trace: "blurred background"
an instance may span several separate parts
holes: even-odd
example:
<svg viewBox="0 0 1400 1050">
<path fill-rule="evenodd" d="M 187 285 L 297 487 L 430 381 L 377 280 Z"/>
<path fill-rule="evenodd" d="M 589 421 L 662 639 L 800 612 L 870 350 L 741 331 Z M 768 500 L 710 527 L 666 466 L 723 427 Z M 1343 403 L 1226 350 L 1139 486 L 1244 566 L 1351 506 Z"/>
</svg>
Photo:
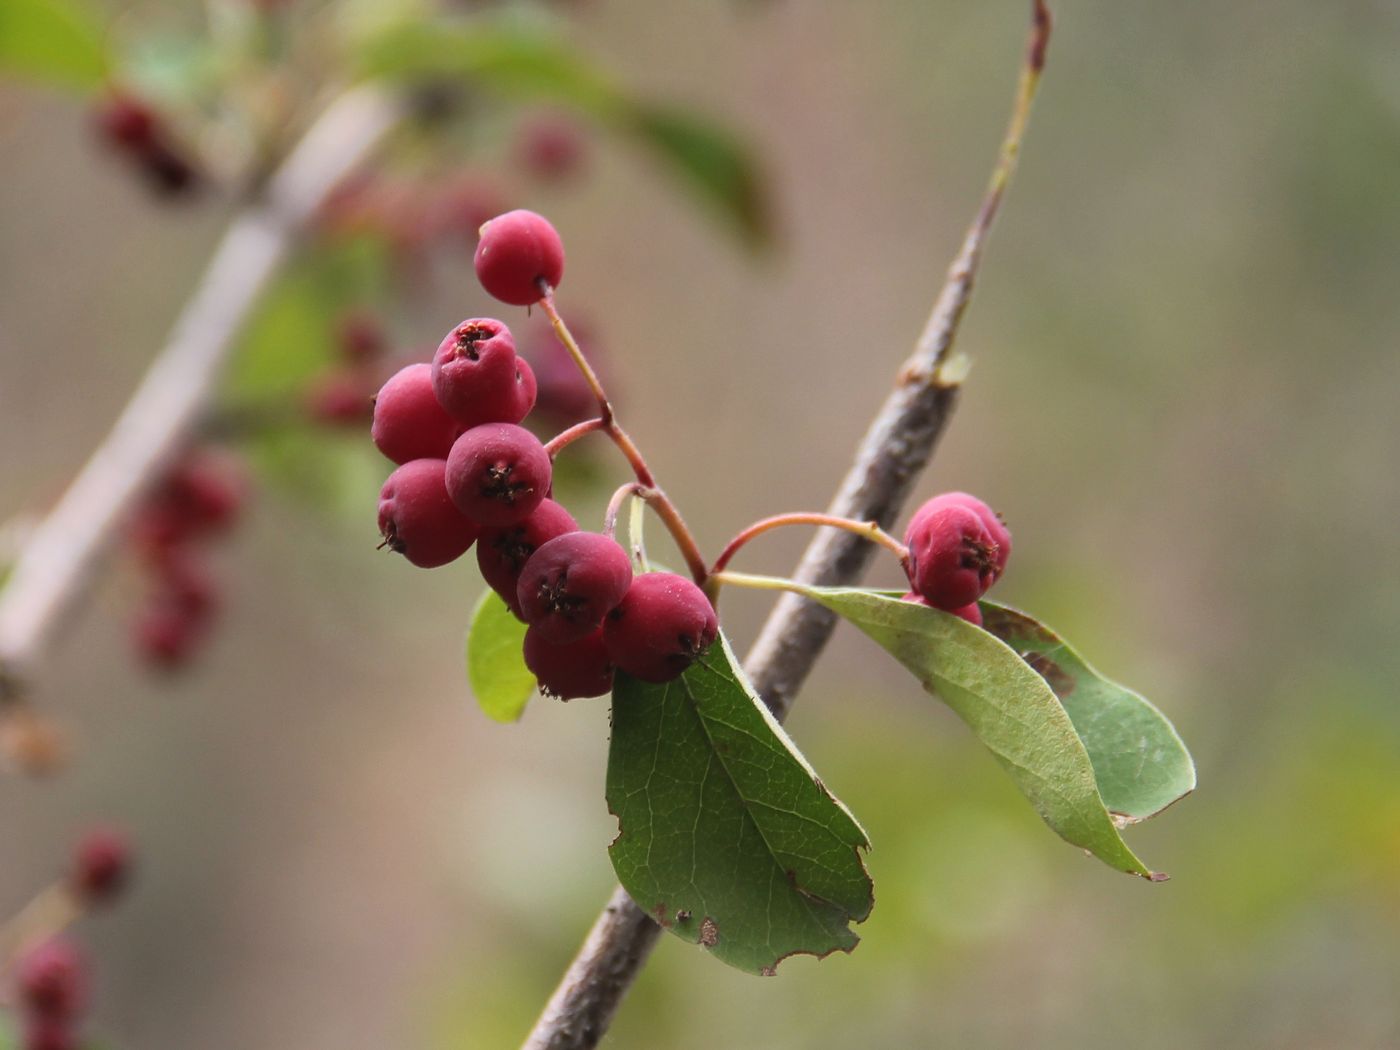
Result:
<svg viewBox="0 0 1400 1050">
<path fill-rule="evenodd" d="M 1056 1047 L 1394 1047 L 1400 1044 L 1400 644 L 1400 550 L 1392 539 L 1400 498 L 1400 9 L 1385 0 L 1192 6 L 1060 0 L 1044 89 L 958 345 L 975 361 L 960 407 L 919 493 L 970 488 L 1004 512 L 1016 535 L 1016 558 L 997 595 L 1060 628 L 1103 672 L 1144 692 L 1174 720 L 1199 763 L 1199 791 L 1128 837 L 1145 862 L 1174 876 L 1156 887 L 1109 871 L 1055 839 L 963 726 L 853 629 L 840 628 L 788 725 L 801 748 L 870 831 L 877 905 L 854 955 L 789 961 L 771 981 L 743 976 L 665 937 L 604 1044 L 616 1048 Z M 474 705 L 462 671 L 462 635 L 481 584 L 471 560 L 428 574 L 375 549 L 374 495 L 387 469 L 358 432 L 311 435 L 322 458 L 280 466 L 273 441 L 251 451 L 259 476 L 253 512 L 212 554 L 223 589 L 220 628 L 188 669 L 156 674 L 133 658 L 129 634 L 140 574 L 119 557 L 49 660 L 35 704 L 73 729 L 76 761 L 60 778 L 0 780 L 0 914 L 12 913 L 61 869 L 75 831 L 96 819 L 124 824 L 140 846 L 140 874 L 123 906 L 79 928 L 98 968 L 95 1025 L 113 1048 L 499 1048 L 521 1040 L 615 881 L 605 851 L 616 827 L 601 799 L 608 729 L 605 702 L 532 703 L 519 725 L 490 724 Z M 710 553 L 751 519 L 824 505 L 918 331 L 977 201 L 1003 130 L 1025 34 L 1024 3 L 580 2 L 552 12 L 577 49 L 643 96 L 693 106 L 752 144 L 774 204 L 774 246 L 754 255 L 625 141 L 589 132 L 585 167 L 565 185 L 511 176 L 505 108 L 478 143 L 509 201 L 548 213 L 569 247 L 560 307 L 587 317 L 616 388 L 619 411 Z M 96 147 L 84 103 L 12 80 L 0 82 L 0 519 L 44 508 L 101 439 L 157 349 L 231 211 L 225 198 L 166 208 Z M 422 354 L 459 318 L 498 311 L 474 283 L 467 248 L 409 279 L 390 324 L 396 344 Z M 622 471 L 599 448 L 571 485 L 581 521 L 596 521 Z M 175 37 L 200 20 L 194 7 L 156 0 L 107 10 Z M 735 567 L 782 573 L 808 539 L 800 533 L 766 536 Z M 732 593 L 725 626 L 742 652 L 769 608 L 763 594 Z"/>
</svg>

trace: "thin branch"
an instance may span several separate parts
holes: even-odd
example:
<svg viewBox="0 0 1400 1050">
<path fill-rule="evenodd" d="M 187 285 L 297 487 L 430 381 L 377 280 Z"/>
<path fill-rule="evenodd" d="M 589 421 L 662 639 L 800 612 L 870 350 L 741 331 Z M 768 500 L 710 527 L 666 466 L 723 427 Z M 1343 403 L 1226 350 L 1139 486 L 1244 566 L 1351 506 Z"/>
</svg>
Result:
<svg viewBox="0 0 1400 1050">
<path fill-rule="evenodd" d="M 1043 0 L 1033 0 L 1030 38 L 1012 119 L 982 204 L 966 236 L 914 351 L 857 450 L 855 460 L 828 510 L 833 516 L 878 522 L 884 529 L 892 526 L 954 409 L 963 368 L 950 354 L 958 325 L 968 303 L 985 241 L 1012 173 L 1043 64 L 1051 19 Z M 523 1050 L 590 1050 L 597 1045 L 655 943 L 660 928 L 618 887 L 523 1045 Z M 783 718 L 836 624 L 834 615 L 795 594 L 780 597 L 744 665 L 758 692 L 777 717 Z M 840 530 L 822 530 L 809 546 L 793 576 L 802 583 L 830 585 L 850 584 L 861 578 L 874 547 L 863 538 Z"/>
<path fill-rule="evenodd" d="M 267 283 L 286 259 L 299 233 L 337 182 L 362 161 L 401 117 L 401 105 L 377 88 L 359 87 L 340 95 L 312 125 L 255 201 L 232 222 L 173 328 L 166 343 L 115 424 L 56 505 L 28 539 L 0 596 L 0 696 L 16 697 L 37 668 L 59 627 L 77 606 L 104 553 L 127 517 L 191 436 L 208 406 L 236 337 Z"/>
</svg>

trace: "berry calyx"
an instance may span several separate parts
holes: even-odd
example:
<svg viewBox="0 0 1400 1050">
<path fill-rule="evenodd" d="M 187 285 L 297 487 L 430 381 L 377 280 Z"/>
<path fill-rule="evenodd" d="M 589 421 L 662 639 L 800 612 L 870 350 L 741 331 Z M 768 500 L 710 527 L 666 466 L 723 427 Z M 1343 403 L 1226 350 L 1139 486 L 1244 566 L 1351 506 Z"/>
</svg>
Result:
<svg viewBox="0 0 1400 1050">
<path fill-rule="evenodd" d="M 904 540 L 909 550 L 908 574 L 912 589 L 939 609 L 952 610 L 971 604 L 981 597 L 996 579 L 998 545 L 980 517 L 966 506 L 955 503 L 946 503 L 926 512 L 923 508 L 911 523 Z"/>
<path fill-rule="evenodd" d="M 547 497 L 526 519 L 511 526 L 483 530 L 478 540 L 477 551 L 478 566 L 486 583 L 503 598 L 517 618 L 524 620 L 517 593 L 520 575 L 528 559 L 545 543 L 567 533 L 578 531 L 578 524 L 563 506 Z"/>
<path fill-rule="evenodd" d="M 494 319 L 480 318 L 463 321 L 444 338 L 435 352 L 431 367 L 433 390 L 443 409 L 467 428 L 490 422 L 519 423 L 528 408 L 521 412 L 520 381 L 514 340 L 506 324 Z"/>
<path fill-rule="evenodd" d="M 131 849 L 126 836 L 112 829 L 100 828 L 88 832 L 78 843 L 75 849 L 69 884 L 75 896 L 84 901 L 96 904 L 109 902 L 121 892 L 128 878 L 131 865 Z"/>
<path fill-rule="evenodd" d="M 627 592 L 632 582 L 632 570 L 629 556 L 615 540 L 599 533 L 571 532 L 546 542 L 526 562 L 519 579 L 517 597 L 526 622 L 546 640 L 559 644 L 577 640 L 596 631 Z"/>
<path fill-rule="evenodd" d="M 596 630 L 570 642 L 560 644 L 548 640 L 536 626 L 527 629 L 523 645 L 523 658 L 528 669 L 535 675 L 542 693 L 564 700 L 605 695 L 611 690 L 614 674 L 603 639 L 603 631 Z"/>
<path fill-rule="evenodd" d="M 31 1016 L 60 1020 L 70 1020 L 82 1013 L 87 997 L 87 967 L 85 959 L 73 942 L 63 937 L 53 937 L 30 950 L 19 959 L 16 981 L 20 1001 Z"/>
<path fill-rule="evenodd" d="M 534 511 L 549 492 L 552 476 L 550 459 L 539 439 L 520 426 L 506 423 L 489 423 L 470 429 L 458 438 L 447 459 L 446 485 L 453 501 L 462 513 L 481 526 L 504 527 L 521 522 Z"/>
<path fill-rule="evenodd" d="M 555 288 L 561 282 L 564 264 L 564 250 L 558 233 L 546 219 L 532 211 L 518 209 L 493 218 L 482 225 L 474 260 L 476 274 L 484 289 L 492 296 L 511 305 L 528 306 L 542 298 L 546 287 Z"/>
<path fill-rule="evenodd" d="M 636 577 L 621 601 L 607 616 L 604 626 L 604 640 L 610 657 L 617 668 L 646 682 L 663 683 L 678 677 L 718 636 L 718 621 L 713 607 L 700 588 L 687 578 L 668 572 L 653 572 Z"/>
<path fill-rule="evenodd" d="M 914 515 L 914 519 L 950 504 L 965 506 L 978 515 L 997 545 L 996 560 L 996 574 L 998 578 L 1004 573 L 1011 549 L 1011 535 L 1001 517 L 984 501 L 966 492 L 954 491 L 940 494 L 925 502 Z"/>
<path fill-rule="evenodd" d="M 380 390 L 374 401 L 371 436 L 376 446 L 390 460 L 401 465 L 417 459 L 445 459 L 463 426 L 445 411 L 434 393 L 431 366 L 426 363 L 416 363 L 405 367 L 388 380 Z"/>
<path fill-rule="evenodd" d="M 417 567 L 430 568 L 449 563 L 467 551 L 476 540 L 479 527 L 461 513 L 448 494 L 446 482 L 446 462 L 441 459 L 418 459 L 402 465 L 392 473 L 381 488 L 378 513 L 379 527 L 386 547 L 402 555 Z"/>
</svg>

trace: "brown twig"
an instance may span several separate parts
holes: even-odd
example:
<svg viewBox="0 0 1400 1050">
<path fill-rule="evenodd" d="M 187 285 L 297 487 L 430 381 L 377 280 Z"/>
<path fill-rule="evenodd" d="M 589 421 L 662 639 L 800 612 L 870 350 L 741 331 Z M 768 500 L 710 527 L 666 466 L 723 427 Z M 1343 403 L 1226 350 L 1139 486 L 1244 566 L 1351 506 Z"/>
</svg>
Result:
<svg viewBox="0 0 1400 1050">
<path fill-rule="evenodd" d="M 1051 19 L 1043 0 L 1033 0 L 1030 38 L 1012 119 L 982 204 L 966 235 L 912 356 L 901 369 L 896 385 L 861 442 L 853 464 L 828 510 L 831 515 L 892 525 L 954 409 L 963 369 L 949 352 L 970 297 L 985 241 L 1012 173 L 1043 64 Z M 523 1044 L 523 1050 L 588 1050 L 598 1045 L 622 999 L 648 957 L 661 929 L 618 887 Z M 787 593 L 778 602 L 744 663 L 760 696 L 780 720 L 786 713 L 834 627 L 836 617 L 805 599 Z M 874 546 L 863 538 L 844 531 L 822 530 L 807 549 L 793 576 L 808 584 L 840 585 L 854 582 L 862 575 Z"/>
<path fill-rule="evenodd" d="M 16 705 L 60 625 L 77 605 L 103 554 L 127 517 L 188 440 L 207 409 L 235 339 L 266 284 L 285 261 L 298 235 L 335 185 L 364 159 L 401 117 L 401 104 L 375 87 L 358 87 L 343 94 L 320 115 L 263 189 L 232 222 L 160 352 L 113 427 L 59 501 L 28 538 L 0 597 L 0 699 Z"/>
</svg>

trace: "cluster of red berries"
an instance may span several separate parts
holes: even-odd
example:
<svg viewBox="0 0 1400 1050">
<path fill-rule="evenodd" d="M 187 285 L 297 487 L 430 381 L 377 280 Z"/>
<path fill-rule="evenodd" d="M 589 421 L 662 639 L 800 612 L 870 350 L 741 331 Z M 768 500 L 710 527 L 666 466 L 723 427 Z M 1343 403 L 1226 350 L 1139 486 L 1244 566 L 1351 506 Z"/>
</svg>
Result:
<svg viewBox="0 0 1400 1050">
<path fill-rule="evenodd" d="M 423 568 L 447 564 L 476 544 L 481 575 L 528 627 L 523 658 L 545 692 L 567 700 L 610 692 L 615 668 L 649 681 L 667 681 L 681 673 L 717 637 L 718 623 L 710 602 L 692 581 L 666 572 L 634 576 L 627 552 L 610 536 L 583 531 L 565 508 L 550 498 L 553 462 L 539 438 L 519 425 L 536 401 L 534 372 L 517 354 L 508 326 L 495 319 L 471 319 L 458 324 L 442 341 L 431 362 L 407 366 L 386 383 L 375 401 L 372 437 L 380 451 L 400 465 L 385 482 L 379 497 L 379 524 L 385 545 Z M 564 261 L 563 245 L 552 225 L 535 213 L 515 210 L 485 223 L 474 259 L 478 279 L 493 297 L 514 305 L 531 305 L 561 281 Z"/>
<path fill-rule="evenodd" d="M 128 162 L 156 195 L 163 197 L 176 197 L 197 189 L 200 181 L 199 171 L 180 148 L 158 113 L 143 100 L 127 94 L 113 94 L 99 104 L 94 116 L 98 136 L 118 155 Z"/>
<path fill-rule="evenodd" d="M 916 510 L 905 533 L 905 543 L 909 551 L 907 571 L 912 590 L 906 597 L 953 613 L 978 626 L 983 625 L 978 601 L 1004 572 L 1011 549 L 1011 534 L 999 516 L 984 501 L 964 492 L 950 492 L 933 497 Z"/>
<path fill-rule="evenodd" d="M 16 989 L 23 1029 L 22 1050 L 74 1050 L 83 1044 L 79 1031 L 89 1004 L 90 969 L 85 956 L 73 940 L 58 934 L 27 950 L 19 959 L 16 974 Z M 73 902 L 81 909 L 112 902 L 126 883 L 130 867 L 130 849 L 125 836 L 110 829 L 97 829 L 86 834 L 75 848 L 72 865 L 64 885 Z"/>
<path fill-rule="evenodd" d="M 238 518 L 246 498 L 246 477 L 229 458 L 207 451 L 192 451 L 173 467 L 147 499 L 130 526 L 129 541 L 150 581 L 150 593 L 132 628 L 135 650 L 150 664 L 168 669 L 184 664 L 207 637 L 217 611 L 217 588 L 201 557 L 202 544 L 227 531 Z"/>
</svg>

